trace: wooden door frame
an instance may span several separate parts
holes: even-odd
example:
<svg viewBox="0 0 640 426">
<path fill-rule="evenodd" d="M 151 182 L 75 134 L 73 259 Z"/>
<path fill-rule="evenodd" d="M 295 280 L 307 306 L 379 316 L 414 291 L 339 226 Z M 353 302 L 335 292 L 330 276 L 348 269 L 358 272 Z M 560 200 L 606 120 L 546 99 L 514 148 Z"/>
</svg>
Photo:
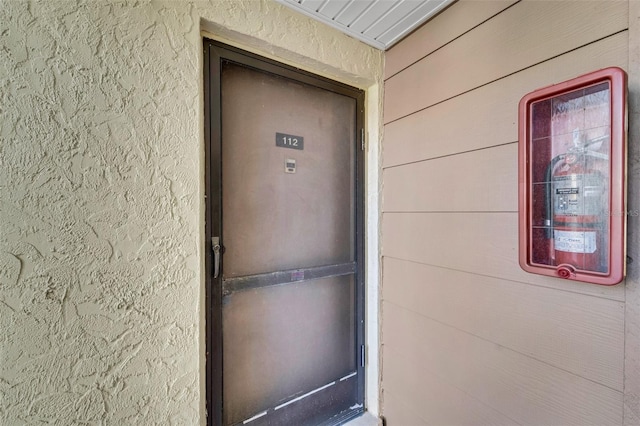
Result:
<svg viewBox="0 0 640 426">
<path fill-rule="evenodd" d="M 205 181 L 205 265 L 206 275 L 205 286 L 206 394 L 207 426 L 222 425 L 222 273 L 217 279 L 213 279 L 213 254 L 211 240 L 212 235 L 222 235 L 222 210 L 221 129 L 220 74 L 222 61 L 229 61 L 353 98 L 356 102 L 356 123 L 354 139 L 355 181 L 355 261 L 356 265 L 355 282 L 356 346 L 357 384 L 357 403 L 364 407 L 365 391 L 365 264 L 365 234 L 364 123 L 364 91 L 260 56 L 207 38 L 203 38 L 204 55 Z M 365 408 L 353 412 L 352 416 L 359 415 Z M 219 268 L 223 269 L 223 262 L 223 257 Z"/>
</svg>

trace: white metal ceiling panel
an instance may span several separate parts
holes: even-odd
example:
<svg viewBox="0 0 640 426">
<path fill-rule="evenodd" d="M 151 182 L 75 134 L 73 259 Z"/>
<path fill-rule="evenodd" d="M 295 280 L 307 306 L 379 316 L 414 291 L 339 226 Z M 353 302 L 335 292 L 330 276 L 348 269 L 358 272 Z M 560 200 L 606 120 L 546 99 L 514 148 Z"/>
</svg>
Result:
<svg viewBox="0 0 640 426">
<path fill-rule="evenodd" d="M 455 0 L 276 0 L 276 1 L 304 14 L 340 30 L 349 35 L 377 48 L 385 50 L 432 17 Z"/>
<path fill-rule="evenodd" d="M 422 2 L 408 14 L 398 19 L 394 25 L 389 26 L 387 31 L 376 37 L 376 39 L 387 46 L 391 46 L 407 35 L 453 2 L 452 0 L 432 0 L 428 2 Z"/>
<path fill-rule="evenodd" d="M 370 1 L 364 1 L 352 0 L 338 18 L 340 23 L 348 27 L 368 8 L 371 6 Z"/>
<path fill-rule="evenodd" d="M 384 17 L 390 9 L 394 7 L 397 2 L 386 0 L 373 0 L 372 5 L 359 16 L 352 24 L 349 29 L 358 33 L 362 34 L 374 24 L 384 19 Z"/>
<path fill-rule="evenodd" d="M 416 1 L 399 1 L 382 16 L 376 22 L 363 32 L 366 35 L 378 39 L 383 34 L 391 29 L 399 21 L 403 19 L 415 9 L 420 6 L 420 3 Z M 390 27 L 390 23 L 394 23 L 392 27 Z"/>
<path fill-rule="evenodd" d="M 339 19 L 338 15 L 346 5 L 350 4 L 348 0 L 331 0 L 333 1 L 328 1 L 324 3 L 322 7 L 321 7 L 318 12 L 330 19 Z"/>
<path fill-rule="evenodd" d="M 300 0 L 295 2 L 299 3 L 303 8 L 304 8 L 311 11 L 318 11 L 326 1 L 327 0 Z"/>
</svg>

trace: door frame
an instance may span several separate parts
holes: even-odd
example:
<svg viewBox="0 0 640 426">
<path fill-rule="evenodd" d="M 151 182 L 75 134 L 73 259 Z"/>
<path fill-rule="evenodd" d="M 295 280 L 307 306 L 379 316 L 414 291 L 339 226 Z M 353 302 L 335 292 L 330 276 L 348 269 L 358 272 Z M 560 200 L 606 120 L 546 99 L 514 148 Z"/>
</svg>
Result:
<svg viewBox="0 0 640 426">
<path fill-rule="evenodd" d="M 355 261 L 356 265 L 355 282 L 355 323 L 357 379 L 357 404 L 362 406 L 337 421 L 343 422 L 364 412 L 365 388 L 365 249 L 365 190 L 364 119 L 365 92 L 359 89 L 240 49 L 214 40 L 203 37 L 204 57 L 205 192 L 205 287 L 206 397 L 207 425 L 222 425 L 222 274 L 213 279 L 213 253 L 211 239 L 213 235 L 222 235 L 221 113 L 221 95 L 220 78 L 222 61 L 228 61 L 350 97 L 356 100 L 356 122 L 354 140 L 355 180 Z M 220 269 L 223 270 L 224 256 L 221 256 Z"/>
</svg>

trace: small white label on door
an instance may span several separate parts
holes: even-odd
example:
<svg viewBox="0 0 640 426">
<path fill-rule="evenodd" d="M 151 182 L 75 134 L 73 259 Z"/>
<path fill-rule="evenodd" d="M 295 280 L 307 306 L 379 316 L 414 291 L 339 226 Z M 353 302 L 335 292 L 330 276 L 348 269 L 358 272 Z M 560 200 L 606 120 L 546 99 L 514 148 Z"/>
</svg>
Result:
<svg viewBox="0 0 640 426">
<path fill-rule="evenodd" d="M 295 173 L 296 171 L 296 160 L 294 159 L 285 159 L 285 173 Z"/>
<path fill-rule="evenodd" d="M 596 232 L 580 231 L 568 231 L 554 230 L 554 244 L 555 250 L 574 253 L 593 253 L 597 250 L 596 243 Z"/>
</svg>

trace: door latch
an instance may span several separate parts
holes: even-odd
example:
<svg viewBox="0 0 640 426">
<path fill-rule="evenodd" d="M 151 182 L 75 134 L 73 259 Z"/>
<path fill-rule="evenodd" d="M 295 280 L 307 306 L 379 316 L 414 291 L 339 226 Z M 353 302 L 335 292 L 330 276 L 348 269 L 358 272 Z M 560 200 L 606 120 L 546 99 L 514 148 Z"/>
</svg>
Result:
<svg viewBox="0 0 640 426">
<path fill-rule="evenodd" d="M 213 277 L 214 279 L 218 277 L 219 273 L 220 257 L 221 246 L 220 245 L 220 238 L 218 237 L 212 237 L 211 240 L 212 244 L 212 248 L 214 256 L 214 272 Z"/>
</svg>

